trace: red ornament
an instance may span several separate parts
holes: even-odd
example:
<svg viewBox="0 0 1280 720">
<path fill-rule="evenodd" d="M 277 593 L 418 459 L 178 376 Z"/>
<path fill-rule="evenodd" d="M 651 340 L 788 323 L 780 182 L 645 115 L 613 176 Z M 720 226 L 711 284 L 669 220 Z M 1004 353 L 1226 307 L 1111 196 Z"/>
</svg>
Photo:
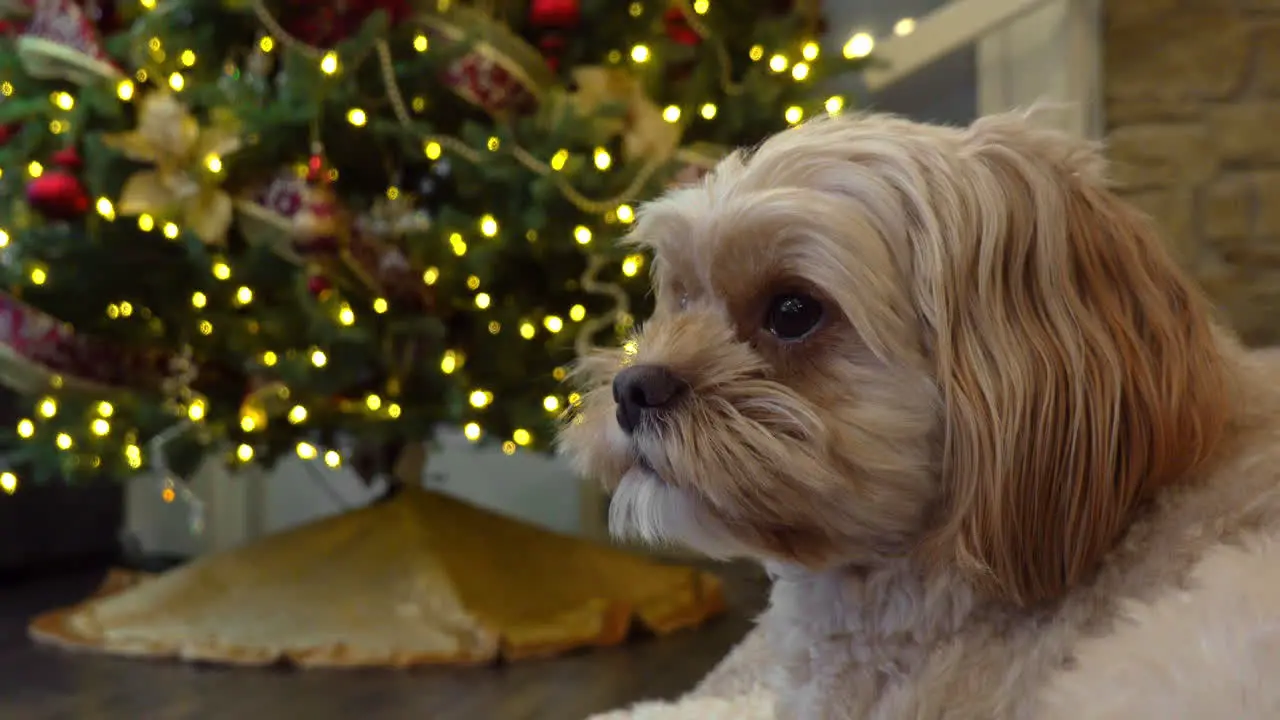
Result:
<svg viewBox="0 0 1280 720">
<path fill-rule="evenodd" d="M 47 217 L 54 219 L 70 219 L 84 215 L 88 211 L 90 204 L 89 198 L 81 181 L 71 173 L 64 170 L 52 170 L 33 180 L 27 185 L 26 192 L 27 202 L 31 207 Z"/>
<path fill-rule="evenodd" d="M 663 16 L 666 34 L 676 43 L 688 46 L 698 45 L 703 39 L 693 30 L 683 12 L 679 7 L 670 7 Z"/>
<path fill-rule="evenodd" d="M 529 12 L 530 22 L 534 25 L 540 27 L 552 27 L 563 28 L 576 26 L 581 18 L 580 0 L 531 0 Z"/>
<path fill-rule="evenodd" d="M 51 161 L 56 165 L 68 170 L 74 170 L 79 169 L 82 165 L 82 160 L 78 152 L 75 147 L 68 147 L 54 153 L 51 157 Z"/>
<path fill-rule="evenodd" d="M 314 296 L 318 296 L 331 289 L 332 285 L 328 279 L 320 275 L 310 275 L 307 280 L 307 290 Z"/>
<path fill-rule="evenodd" d="M 11 123 L 9 124 L 0 124 L 0 146 L 7 144 L 21 129 L 21 125 L 17 123 Z"/>
<path fill-rule="evenodd" d="M 395 27 L 408 18 L 412 10 L 411 0 L 346 0 L 342 2 L 318 3 L 313 0 L 287 0 L 288 16 L 283 24 L 291 34 L 314 46 L 329 47 L 355 34 L 363 23 L 377 10 L 386 11 L 391 28 Z"/>
</svg>

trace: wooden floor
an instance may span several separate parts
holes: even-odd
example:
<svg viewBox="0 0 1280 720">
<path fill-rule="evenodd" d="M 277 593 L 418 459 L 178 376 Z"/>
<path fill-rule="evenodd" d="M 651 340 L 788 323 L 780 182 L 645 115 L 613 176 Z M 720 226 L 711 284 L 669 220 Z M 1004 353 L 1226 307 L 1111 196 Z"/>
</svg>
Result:
<svg viewBox="0 0 1280 720">
<path fill-rule="evenodd" d="M 625 647 L 587 652 L 561 658 L 483 669 L 395 671 L 300 671 L 284 669 L 224 669 L 73 654 L 32 645 L 25 635 L 25 622 L 34 613 L 78 600 L 96 586 L 101 573 L 83 572 L 14 584 L 0 584 L 0 720 L 484 720 L 572 720 L 642 699 L 674 696 L 691 687 L 744 634 L 763 603 L 764 584 L 753 570 L 735 568 L 723 571 L 732 610 L 701 628 L 664 638 L 638 637 Z"/>
</svg>

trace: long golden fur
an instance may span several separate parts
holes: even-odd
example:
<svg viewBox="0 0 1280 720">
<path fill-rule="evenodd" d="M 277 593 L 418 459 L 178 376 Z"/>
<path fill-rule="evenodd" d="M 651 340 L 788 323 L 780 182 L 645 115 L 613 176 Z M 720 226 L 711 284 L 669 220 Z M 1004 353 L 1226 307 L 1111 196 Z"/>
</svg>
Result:
<svg viewBox="0 0 1280 720">
<path fill-rule="evenodd" d="M 1115 623 L 1122 602 L 1154 599 L 1184 584 L 1203 556 L 1222 543 L 1276 527 L 1277 463 L 1233 485 L 1221 477 L 1250 437 L 1276 437 L 1276 398 L 1259 367 L 1212 320 L 1206 301 L 1173 262 L 1149 222 L 1107 189 L 1100 155 L 1092 145 L 1035 127 L 1021 115 L 1001 115 L 959 129 L 922 125 L 891 117 L 868 116 L 812 121 L 728 158 L 701 183 L 670 192 L 641 211 L 632 239 L 653 250 L 657 310 L 633 341 L 634 353 L 609 352 L 585 361 L 579 373 L 588 390 L 561 438 L 577 468 L 612 488 L 611 525 L 617 533 L 686 545 L 711 555 L 758 557 L 777 577 L 771 609 L 763 621 L 779 668 L 779 718 L 1029 717 L 1044 686 L 1069 666 L 1077 643 Z M 646 411 L 630 433 L 620 428 L 612 382 L 628 366 L 663 367 L 687 390 L 669 407 Z M 801 339 L 777 338 L 764 319 L 781 297 L 798 294 L 821 305 L 821 320 Z"/>
</svg>

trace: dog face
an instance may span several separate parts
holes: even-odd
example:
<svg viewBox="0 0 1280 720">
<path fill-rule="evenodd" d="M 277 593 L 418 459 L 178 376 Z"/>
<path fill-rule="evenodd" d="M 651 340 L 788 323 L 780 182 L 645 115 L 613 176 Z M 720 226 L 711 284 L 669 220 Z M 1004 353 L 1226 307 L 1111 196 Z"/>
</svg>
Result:
<svg viewBox="0 0 1280 720">
<path fill-rule="evenodd" d="M 907 555 L 960 568 L 993 594 L 1022 605 L 1052 599 L 1092 571 L 1154 491 L 1185 476 L 1210 453 L 1225 421 L 1225 375 L 1206 309 L 1143 220 L 1105 189 L 1095 149 L 1012 116 L 986 118 L 965 129 L 924 126 L 887 116 L 819 120 L 779 134 L 750 153 L 734 154 L 699 184 L 673 191 L 642 209 L 632 239 L 654 251 L 655 313 L 625 350 L 585 358 L 579 370 L 587 391 L 562 433 L 562 447 L 580 471 L 602 479 L 614 493 L 610 515 L 614 533 L 684 544 L 713 556 L 747 555 L 817 568 L 852 564 L 866 567 Z"/>
</svg>

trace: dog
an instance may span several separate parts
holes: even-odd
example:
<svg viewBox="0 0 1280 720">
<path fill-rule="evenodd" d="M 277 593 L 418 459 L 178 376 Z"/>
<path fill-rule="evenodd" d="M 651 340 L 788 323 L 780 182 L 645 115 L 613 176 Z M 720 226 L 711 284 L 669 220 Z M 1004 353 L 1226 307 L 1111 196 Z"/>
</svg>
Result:
<svg viewBox="0 0 1280 720">
<path fill-rule="evenodd" d="M 705 179 L 644 204 L 628 240 L 653 251 L 654 312 L 626 345 L 582 359 L 576 374 L 584 392 L 561 429 L 560 447 L 579 473 L 602 480 L 611 492 L 610 525 L 616 535 L 683 545 L 715 558 L 747 557 L 761 561 L 774 579 L 769 606 L 752 635 L 753 668 L 731 655 L 720 673 L 757 675 L 778 719 L 1280 718 L 1280 547 L 1280 362 L 1241 346 L 1166 249 L 1151 222 L 1109 189 L 1101 149 L 1013 114 L 985 117 L 964 128 L 925 125 L 892 116 L 862 115 L 811 121 L 727 157 Z"/>
</svg>

